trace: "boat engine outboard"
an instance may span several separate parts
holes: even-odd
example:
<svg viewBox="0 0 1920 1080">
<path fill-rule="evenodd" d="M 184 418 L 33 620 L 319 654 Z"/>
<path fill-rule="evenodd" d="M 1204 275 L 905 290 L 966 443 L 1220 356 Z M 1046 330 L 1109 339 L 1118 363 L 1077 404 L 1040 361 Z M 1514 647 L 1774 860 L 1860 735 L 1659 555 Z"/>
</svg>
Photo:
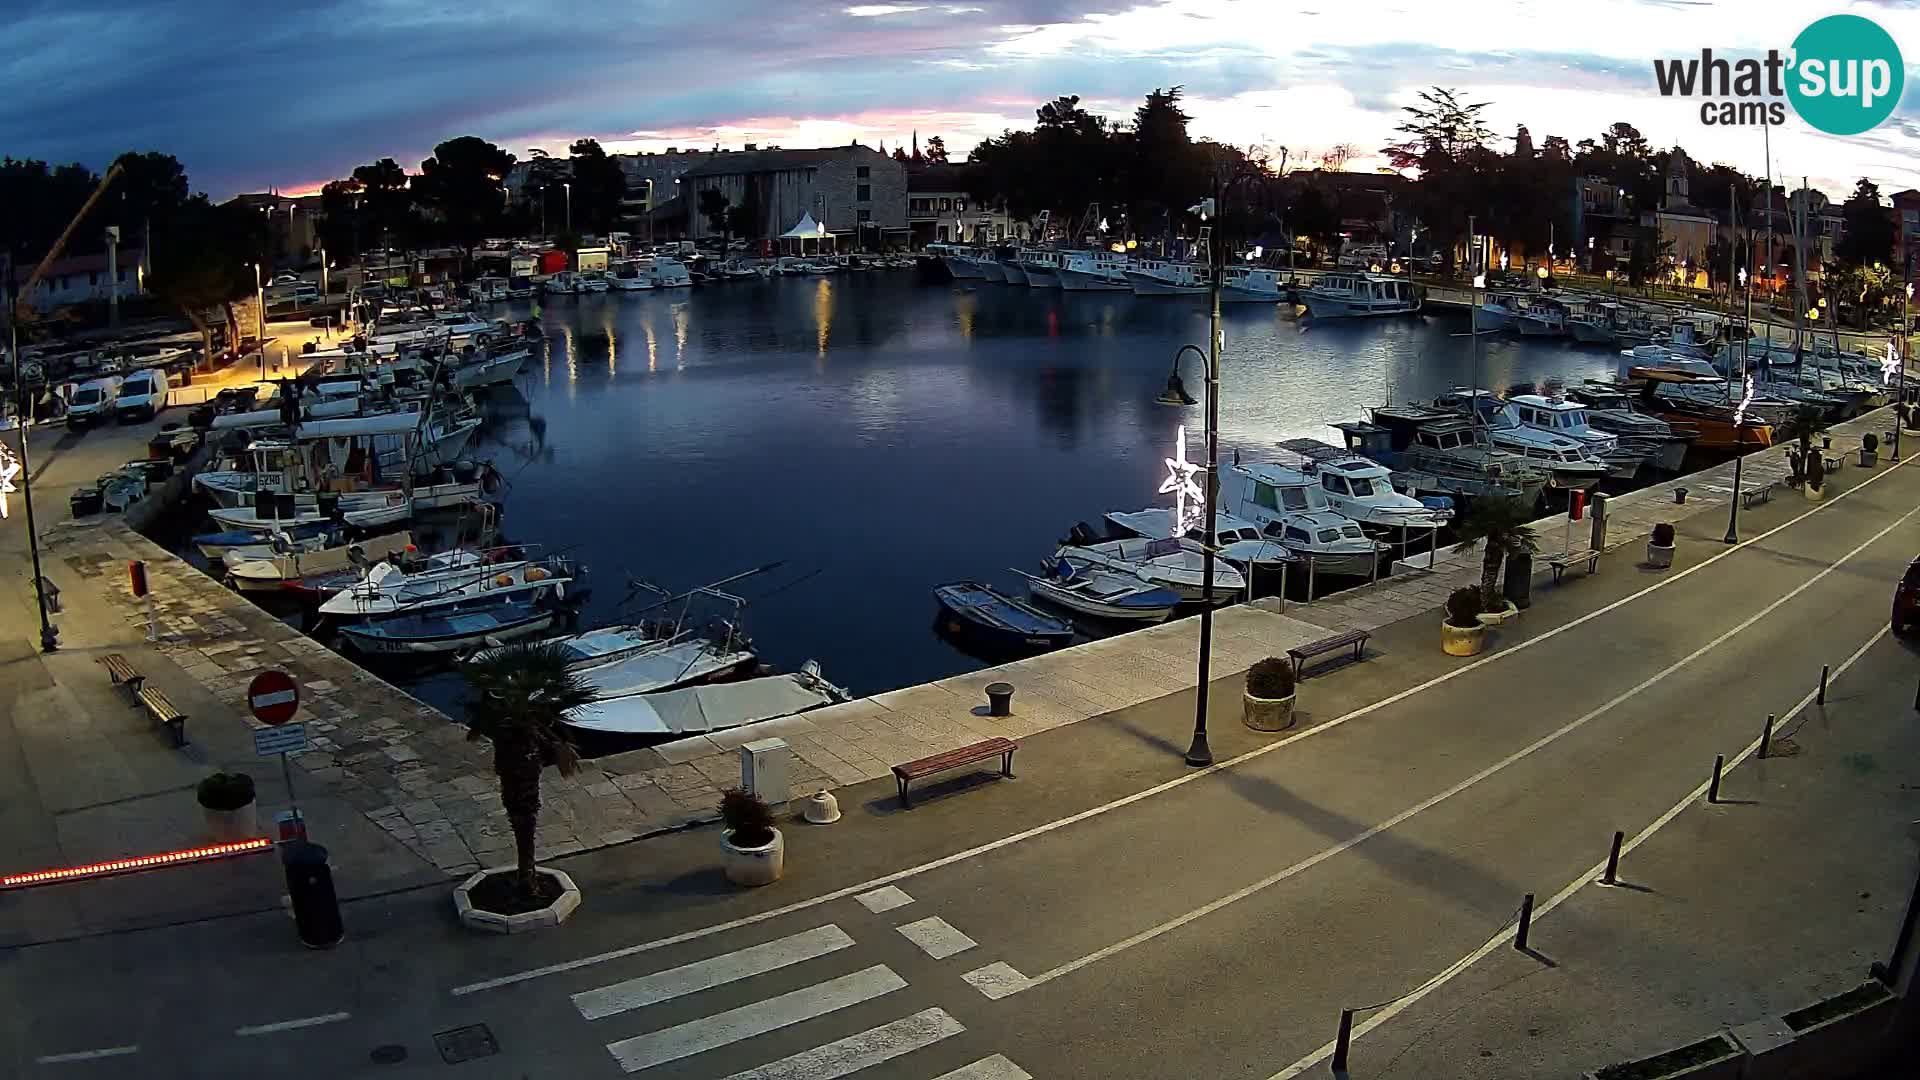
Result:
<svg viewBox="0 0 1920 1080">
<path fill-rule="evenodd" d="M 1075 546 L 1087 546 L 1099 542 L 1099 537 L 1090 525 L 1085 522 L 1078 522 L 1071 528 L 1065 543 Z"/>
</svg>

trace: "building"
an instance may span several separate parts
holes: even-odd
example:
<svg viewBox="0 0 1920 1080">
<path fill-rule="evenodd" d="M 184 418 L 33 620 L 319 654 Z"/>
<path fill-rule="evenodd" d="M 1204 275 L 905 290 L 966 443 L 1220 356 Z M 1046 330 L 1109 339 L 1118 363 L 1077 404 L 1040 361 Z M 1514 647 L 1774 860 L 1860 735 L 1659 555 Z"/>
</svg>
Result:
<svg viewBox="0 0 1920 1080">
<path fill-rule="evenodd" d="M 269 257 L 276 268 L 304 267 L 316 259 L 320 243 L 318 227 L 322 212 L 320 195 L 292 197 L 269 192 L 236 195 L 227 205 L 236 205 L 265 214 L 269 228 Z"/>
<path fill-rule="evenodd" d="M 1895 224 L 1895 262 L 1908 281 L 1915 280 L 1916 266 L 1920 266 L 1920 190 L 1908 189 L 1891 195 L 1891 210 Z"/>
<path fill-rule="evenodd" d="M 1714 244 L 1718 231 L 1717 220 L 1710 212 L 1692 205 L 1689 196 L 1690 161 L 1682 148 L 1675 147 L 1670 155 L 1662 202 L 1654 217 L 1656 242 L 1662 250 L 1665 263 L 1660 270 L 1679 284 L 1704 289 L 1710 280 L 1706 269 L 1710 247 Z"/>
<path fill-rule="evenodd" d="M 1624 266 L 1631 255 L 1633 243 L 1644 236 L 1628 211 L 1625 192 L 1608 179 L 1591 176 L 1575 177 L 1571 204 L 1576 256 L 1591 274 Z"/>
<path fill-rule="evenodd" d="M 682 175 L 709 157 L 710 151 L 669 147 L 666 151 L 615 155 L 626 181 L 627 197 L 622 203 L 625 216 L 637 219 L 647 212 L 673 198 Z"/>
<path fill-rule="evenodd" d="M 975 244 L 992 244 L 1028 238 L 1025 224 L 1013 221 L 1003 206 L 978 205 L 969 190 L 970 174 L 974 167 L 966 164 L 929 164 L 909 168 L 907 174 L 907 219 L 913 247 L 920 248 L 929 243 L 954 241 Z"/>
<path fill-rule="evenodd" d="M 714 152 L 680 176 L 680 196 L 685 202 L 686 235 L 697 242 L 721 237 L 701 208 L 702 192 L 718 191 L 731 207 L 744 208 L 741 225 L 725 231 L 749 240 L 772 240 L 809 215 L 827 231 L 855 247 L 875 249 L 908 241 L 906 165 L 856 142 L 850 146 L 813 149 L 752 149 Z"/>
<path fill-rule="evenodd" d="M 114 282 L 118 283 L 118 298 L 123 301 L 146 296 L 147 263 L 143 250 L 123 247 L 118 250 L 114 272 L 109 274 L 107 253 L 66 257 L 56 260 L 30 294 L 22 294 L 20 298 L 40 314 L 62 307 L 93 302 L 107 303 L 114 294 Z M 20 263 L 13 266 L 13 289 L 24 288 L 37 263 Z"/>
</svg>

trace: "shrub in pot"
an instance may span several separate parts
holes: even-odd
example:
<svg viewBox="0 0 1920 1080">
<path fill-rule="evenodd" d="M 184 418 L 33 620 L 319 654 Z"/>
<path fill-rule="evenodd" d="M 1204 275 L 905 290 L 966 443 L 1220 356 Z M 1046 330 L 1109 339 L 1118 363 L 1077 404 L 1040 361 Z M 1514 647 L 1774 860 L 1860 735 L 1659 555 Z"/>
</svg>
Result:
<svg viewBox="0 0 1920 1080">
<path fill-rule="evenodd" d="M 771 809 L 758 795 L 739 788 L 724 791 L 720 809 L 724 827 L 721 842 L 724 862 L 723 868 L 729 881 L 737 885 L 756 886 L 769 884 L 781 877 L 784 867 L 784 837 L 775 825 Z"/>
<path fill-rule="evenodd" d="M 1879 443 L 1877 436 L 1872 433 L 1863 434 L 1859 454 L 1859 463 L 1861 467 L 1874 467 L 1877 463 L 1877 451 Z"/>
<path fill-rule="evenodd" d="M 1671 567 L 1674 554 L 1675 534 L 1673 526 L 1665 522 L 1654 525 L 1647 547 L 1647 565 L 1652 568 L 1665 569 Z"/>
<path fill-rule="evenodd" d="M 1825 497 L 1825 469 L 1822 455 L 1814 453 L 1807 457 L 1805 465 L 1805 481 L 1803 492 L 1808 501 L 1822 501 Z"/>
<path fill-rule="evenodd" d="M 1443 650 L 1447 655 L 1462 656 L 1475 655 L 1483 650 L 1486 628 L 1478 618 L 1485 609 L 1480 588 L 1468 586 L 1456 590 L 1449 596 L 1446 606 L 1447 614 L 1441 625 Z"/>
<path fill-rule="evenodd" d="M 203 810 L 203 815 L 210 838 L 216 843 L 248 839 L 260 835 L 255 804 L 256 793 L 253 779 L 245 773 L 216 772 L 203 779 L 196 789 L 197 799 Z"/>
<path fill-rule="evenodd" d="M 1250 729 L 1262 731 L 1279 731 L 1292 726 L 1296 687 L 1292 662 L 1287 659 L 1269 657 L 1254 664 L 1249 670 L 1246 678 L 1243 701 L 1243 723 Z"/>
</svg>

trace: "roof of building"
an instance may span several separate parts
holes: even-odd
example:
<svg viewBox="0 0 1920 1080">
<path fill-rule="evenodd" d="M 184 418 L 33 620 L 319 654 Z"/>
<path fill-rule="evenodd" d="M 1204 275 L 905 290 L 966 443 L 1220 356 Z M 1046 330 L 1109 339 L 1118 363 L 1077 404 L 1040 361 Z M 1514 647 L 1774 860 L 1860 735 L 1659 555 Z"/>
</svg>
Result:
<svg viewBox="0 0 1920 1080">
<path fill-rule="evenodd" d="M 877 155 L 877 151 L 856 144 L 848 146 L 808 149 L 780 149 L 716 152 L 682 175 L 695 177 L 788 171 L 815 166 L 846 157 L 859 150 Z"/>
<path fill-rule="evenodd" d="M 105 272 L 107 268 L 107 257 L 105 253 L 97 253 L 71 256 L 55 260 L 42 281 L 65 275 L 93 272 Z M 117 255 L 119 269 L 131 274 L 136 266 L 145 262 L 141 249 L 122 247 Z M 37 265 L 37 260 L 15 262 L 13 269 L 14 283 L 24 285 Z"/>
</svg>

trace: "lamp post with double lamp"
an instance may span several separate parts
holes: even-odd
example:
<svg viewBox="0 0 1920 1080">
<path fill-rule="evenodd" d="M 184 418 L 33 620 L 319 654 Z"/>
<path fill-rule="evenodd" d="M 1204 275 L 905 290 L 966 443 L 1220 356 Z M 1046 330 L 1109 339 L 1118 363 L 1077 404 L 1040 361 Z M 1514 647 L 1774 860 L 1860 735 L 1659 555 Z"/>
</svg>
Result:
<svg viewBox="0 0 1920 1080">
<path fill-rule="evenodd" d="M 266 344 L 264 328 L 264 288 L 262 280 L 260 263 L 251 263 L 256 281 L 256 339 L 260 357 L 260 377 L 263 384 L 267 378 L 266 363 Z"/>
</svg>

